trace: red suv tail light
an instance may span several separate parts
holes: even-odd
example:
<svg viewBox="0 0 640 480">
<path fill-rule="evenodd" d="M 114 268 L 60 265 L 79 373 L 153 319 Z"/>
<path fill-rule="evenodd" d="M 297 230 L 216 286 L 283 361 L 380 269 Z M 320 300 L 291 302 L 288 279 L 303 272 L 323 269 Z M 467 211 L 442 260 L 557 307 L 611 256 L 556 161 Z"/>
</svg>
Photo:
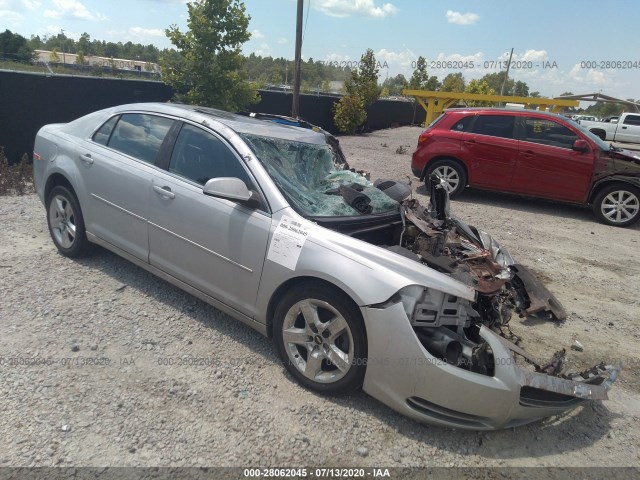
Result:
<svg viewBox="0 0 640 480">
<path fill-rule="evenodd" d="M 418 139 L 418 145 L 422 144 L 423 143 L 432 137 L 432 132 L 430 131 L 425 131 L 421 133 Z"/>
</svg>

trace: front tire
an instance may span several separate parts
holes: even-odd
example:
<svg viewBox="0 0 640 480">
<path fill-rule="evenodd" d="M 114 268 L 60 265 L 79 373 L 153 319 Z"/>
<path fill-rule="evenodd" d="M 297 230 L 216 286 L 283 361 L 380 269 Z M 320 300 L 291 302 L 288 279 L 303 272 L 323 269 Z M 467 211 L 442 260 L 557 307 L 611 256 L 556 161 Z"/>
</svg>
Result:
<svg viewBox="0 0 640 480">
<path fill-rule="evenodd" d="M 79 203 L 75 195 L 70 190 L 63 186 L 58 185 L 51 190 L 47 200 L 47 214 L 48 226 L 51 237 L 55 245 L 62 254 L 71 258 L 76 258 L 86 255 L 90 250 L 90 242 L 87 240 L 83 218 Z"/>
<path fill-rule="evenodd" d="M 640 189 L 631 185 L 622 183 L 618 183 L 607 186 L 600 191 L 594 199 L 593 206 L 594 213 L 597 219 L 601 222 L 608 225 L 620 227 L 627 227 L 637 222 L 640 218 Z"/>
<path fill-rule="evenodd" d="M 275 311 L 273 332 L 275 346 L 287 370 L 304 386 L 319 393 L 334 395 L 343 395 L 351 393 L 362 386 L 366 369 L 367 353 L 367 342 L 362 316 L 356 304 L 340 290 L 317 283 L 306 283 L 295 287 L 282 298 Z"/>
<path fill-rule="evenodd" d="M 460 195 L 467 185 L 467 176 L 464 167 L 457 161 L 448 159 L 444 159 L 433 162 L 429 167 L 425 176 L 425 181 L 427 184 L 427 191 L 429 191 L 429 186 L 428 181 L 430 174 L 435 173 L 441 179 L 442 184 L 449 194 L 450 198 L 454 198 Z"/>
</svg>

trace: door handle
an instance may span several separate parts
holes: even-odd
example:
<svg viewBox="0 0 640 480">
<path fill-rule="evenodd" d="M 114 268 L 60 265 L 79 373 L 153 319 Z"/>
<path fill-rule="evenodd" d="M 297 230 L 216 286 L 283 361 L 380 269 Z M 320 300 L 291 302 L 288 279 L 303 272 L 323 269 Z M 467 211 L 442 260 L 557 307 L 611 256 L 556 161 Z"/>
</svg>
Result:
<svg viewBox="0 0 640 480">
<path fill-rule="evenodd" d="M 89 165 L 93 164 L 94 162 L 94 161 L 91 156 L 91 154 L 84 154 L 79 156 L 80 160 Z"/>
<path fill-rule="evenodd" d="M 162 187 L 158 186 L 154 186 L 153 189 L 155 192 L 167 198 L 171 199 L 175 198 L 175 194 L 171 191 L 170 187 L 166 186 Z"/>
<path fill-rule="evenodd" d="M 627 129 L 627 127 L 626 126 L 622 126 L 621 129 Z"/>
</svg>

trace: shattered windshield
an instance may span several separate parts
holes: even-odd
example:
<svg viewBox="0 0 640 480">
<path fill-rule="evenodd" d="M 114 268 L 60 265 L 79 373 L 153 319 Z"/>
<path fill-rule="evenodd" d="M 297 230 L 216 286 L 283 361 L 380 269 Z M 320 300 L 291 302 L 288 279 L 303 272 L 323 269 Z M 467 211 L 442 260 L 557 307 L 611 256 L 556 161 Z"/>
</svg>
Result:
<svg viewBox="0 0 640 480">
<path fill-rule="evenodd" d="M 267 170 L 275 183 L 294 209 L 304 216 L 315 217 L 355 216 L 365 214 L 376 214 L 398 210 L 399 204 L 373 185 L 374 184 L 361 175 L 348 170 L 339 170 L 334 163 L 330 146 L 325 144 L 313 144 L 247 134 L 240 134 Z"/>
</svg>

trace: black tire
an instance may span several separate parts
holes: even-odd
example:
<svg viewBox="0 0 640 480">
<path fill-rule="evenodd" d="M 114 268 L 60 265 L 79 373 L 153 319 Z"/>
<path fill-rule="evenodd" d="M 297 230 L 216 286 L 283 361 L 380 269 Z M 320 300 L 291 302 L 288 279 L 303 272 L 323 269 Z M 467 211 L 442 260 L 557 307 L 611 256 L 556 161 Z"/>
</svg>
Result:
<svg viewBox="0 0 640 480">
<path fill-rule="evenodd" d="M 429 176 L 434 172 L 440 176 L 443 180 L 443 184 L 449 193 L 450 198 L 454 198 L 460 195 L 467 185 L 467 177 L 465 169 L 461 163 L 452 159 L 441 159 L 430 164 L 425 175 L 425 182 L 427 186 L 427 191 L 429 191 Z"/>
<path fill-rule="evenodd" d="M 86 236 L 84 221 L 81 209 L 78 201 L 74 193 L 64 186 L 57 185 L 51 191 L 47 199 L 47 223 L 51 237 L 55 245 L 62 254 L 68 257 L 73 258 L 81 257 L 90 253 L 91 245 Z"/>
<path fill-rule="evenodd" d="M 324 284 L 309 282 L 294 287 L 281 299 L 275 311 L 273 323 L 273 338 L 276 349 L 286 368 L 296 380 L 309 389 L 320 393 L 332 395 L 345 395 L 353 392 L 362 386 L 366 369 L 367 357 L 367 342 L 363 319 L 357 305 L 341 291 Z M 333 364 L 328 357 L 340 361 Z"/>
<path fill-rule="evenodd" d="M 602 223 L 613 226 L 622 227 L 627 227 L 637 222 L 640 218 L 640 189 L 632 185 L 624 183 L 615 183 L 606 186 L 597 194 L 593 202 L 593 210 L 596 217 Z"/>
</svg>

